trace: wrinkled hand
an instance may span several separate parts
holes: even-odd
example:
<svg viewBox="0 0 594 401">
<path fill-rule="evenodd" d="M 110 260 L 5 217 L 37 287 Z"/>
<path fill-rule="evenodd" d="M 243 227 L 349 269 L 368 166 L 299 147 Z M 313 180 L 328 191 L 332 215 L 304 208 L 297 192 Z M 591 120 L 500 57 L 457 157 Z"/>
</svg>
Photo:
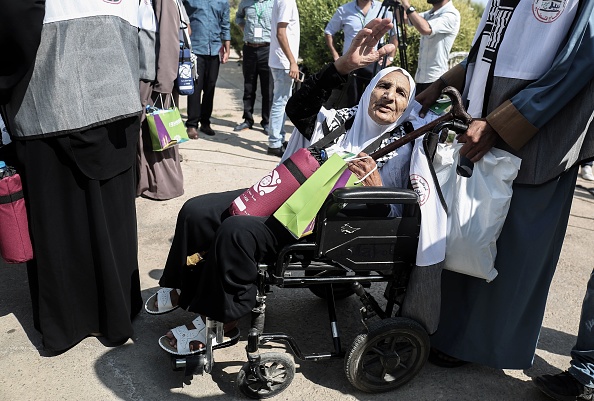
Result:
<svg viewBox="0 0 594 401">
<path fill-rule="evenodd" d="M 457 136 L 457 141 L 464 144 L 460 150 L 460 155 L 465 156 L 474 163 L 478 162 L 494 145 L 498 137 L 497 132 L 490 126 L 486 120 L 482 119 L 474 119 L 471 123 L 467 131 Z"/>
<path fill-rule="evenodd" d="M 441 96 L 442 86 L 440 79 L 432 84 L 426 89 L 415 97 L 415 100 L 420 103 L 422 107 L 419 113 L 420 118 L 424 118 L 426 114 L 429 109 L 437 100 Z"/>
<path fill-rule="evenodd" d="M 382 186 L 383 184 L 379 173 L 376 167 L 376 162 L 365 153 L 361 152 L 357 156 L 357 158 L 361 158 L 363 159 L 349 161 L 347 164 L 349 170 L 354 174 L 360 179 L 361 179 L 367 174 L 371 171 L 374 170 L 368 177 L 363 180 L 363 185 L 368 186 Z"/>
<path fill-rule="evenodd" d="M 353 40 L 347 52 L 336 60 L 334 64 L 337 70 L 340 74 L 345 75 L 357 69 L 364 67 L 377 61 L 385 55 L 393 53 L 396 47 L 392 44 L 387 44 L 377 50 L 376 47 L 379 41 L 393 26 L 391 20 L 386 18 L 382 19 L 376 18 L 371 21 L 363 28 L 359 31 Z"/>
</svg>

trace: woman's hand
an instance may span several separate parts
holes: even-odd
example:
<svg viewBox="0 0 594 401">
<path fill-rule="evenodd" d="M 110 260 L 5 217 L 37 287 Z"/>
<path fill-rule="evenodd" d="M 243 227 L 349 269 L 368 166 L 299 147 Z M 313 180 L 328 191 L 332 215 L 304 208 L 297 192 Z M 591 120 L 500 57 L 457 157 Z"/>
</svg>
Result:
<svg viewBox="0 0 594 401">
<path fill-rule="evenodd" d="M 350 171 L 354 173 L 360 180 L 373 170 L 362 182 L 364 186 L 382 186 L 383 184 L 375 162 L 371 157 L 367 157 L 368 155 L 362 152 L 357 155 L 358 160 L 349 161 L 347 165 Z"/>
<path fill-rule="evenodd" d="M 342 75 L 346 75 L 352 71 L 364 67 L 377 61 L 385 55 L 393 53 L 396 47 L 392 44 L 386 44 L 378 50 L 376 47 L 379 41 L 393 26 L 391 20 L 386 18 L 382 19 L 376 18 L 371 21 L 363 28 L 359 31 L 353 40 L 347 52 L 336 60 L 334 64 L 338 72 Z"/>
</svg>

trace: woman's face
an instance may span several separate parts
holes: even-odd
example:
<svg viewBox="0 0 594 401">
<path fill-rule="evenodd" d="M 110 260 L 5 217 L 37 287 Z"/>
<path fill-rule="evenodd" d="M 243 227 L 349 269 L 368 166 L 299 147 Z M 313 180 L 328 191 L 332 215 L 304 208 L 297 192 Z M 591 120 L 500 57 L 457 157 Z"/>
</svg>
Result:
<svg viewBox="0 0 594 401">
<path fill-rule="evenodd" d="M 402 114 L 408 105 L 408 101 L 410 90 L 409 80 L 404 74 L 399 71 L 393 71 L 380 79 L 371 94 L 368 110 L 369 115 L 373 121 L 381 125 L 388 125 L 394 123 Z"/>
</svg>

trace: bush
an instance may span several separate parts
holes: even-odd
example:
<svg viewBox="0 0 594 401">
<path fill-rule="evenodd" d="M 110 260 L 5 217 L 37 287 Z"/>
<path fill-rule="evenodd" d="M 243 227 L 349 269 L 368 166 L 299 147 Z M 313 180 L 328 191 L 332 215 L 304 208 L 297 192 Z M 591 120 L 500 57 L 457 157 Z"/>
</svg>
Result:
<svg viewBox="0 0 594 401">
<path fill-rule="evenodd" d="M 347 2 L 343 0 L 299 0 L 297 4 L 299 10 L 301 27 L 300 50 L 300 56 L 303 66 L 307 71 L 314 72 L 318 71 L 324 64 L 333 61 L 331 54 L 326 44 L 324 34 L 324 29 L 338 7 Z M 334 39 L 336 50 L 341 49 L 343 40 L 342 35 L 336 35 Z"/>
<path fill-rule="evenodd" d="M 230 9 L 230 18 L 231 24 L 230 29 L 231 39 L 230 44 L 231 48 L 236 51 L 240 58 L 242 57 L 243 39 L 243 33 L 239 25 L 235 23 L 235 19 L 237 10 L 237 6 L 232 6 Z"/>
</svg>

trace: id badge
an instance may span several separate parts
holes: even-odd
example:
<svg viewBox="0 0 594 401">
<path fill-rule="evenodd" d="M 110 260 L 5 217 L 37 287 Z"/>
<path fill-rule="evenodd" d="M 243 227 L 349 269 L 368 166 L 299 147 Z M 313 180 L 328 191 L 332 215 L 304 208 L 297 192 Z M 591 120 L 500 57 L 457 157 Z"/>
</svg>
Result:
<svg viewBox="0 0 594 401">
<path fill-rule="evenodd" d="M 263 30 L 262 27 L 255 27 L 254 30 L 254 38 L 262 38 L 263 34 Z"/>
</svg>

